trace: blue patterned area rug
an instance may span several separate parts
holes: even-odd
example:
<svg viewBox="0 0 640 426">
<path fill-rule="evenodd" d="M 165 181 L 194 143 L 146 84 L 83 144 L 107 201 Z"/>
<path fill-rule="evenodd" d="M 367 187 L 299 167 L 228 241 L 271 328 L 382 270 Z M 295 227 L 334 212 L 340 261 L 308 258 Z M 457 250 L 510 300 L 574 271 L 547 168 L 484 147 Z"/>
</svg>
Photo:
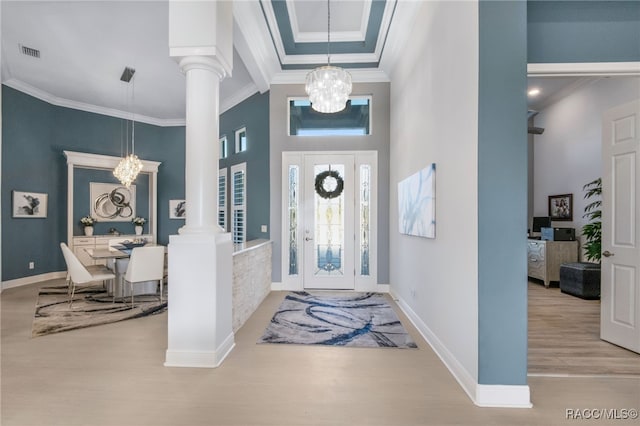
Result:
<svg viewBox="0 0 640 426">
<path fill-rule="evenodd" d="M 123 300 L 117 299 L 113 304 L 113 298 L 106 293 L 102 286 L 77 287 L 72 307 L 69 307 L 66 285 L 40 287 L 32 329 L 32 337 L 40 336 L 110 323 L 157 314 L 165 311 L 167 307 L 166 297 L 161 303 L 157 295 L 142 295 L 134 297 L 134 308 L 131 308 L 130 297 Z"/>
<path fill-rule="evenodd" d="M 418 348 L 404 328 L 396 314 L 382 294 L 374 293 L 320 293 L 295 292 L 287 294 L 258 343 L 321 345 L 360 347 L 407 348 Z"/>
</svg>

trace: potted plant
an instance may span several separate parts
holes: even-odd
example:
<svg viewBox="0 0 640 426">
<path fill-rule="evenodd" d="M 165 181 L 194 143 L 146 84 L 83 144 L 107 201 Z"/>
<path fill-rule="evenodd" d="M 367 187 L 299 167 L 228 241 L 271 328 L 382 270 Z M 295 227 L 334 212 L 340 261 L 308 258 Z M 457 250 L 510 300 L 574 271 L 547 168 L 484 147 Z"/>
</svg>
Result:
<svg viewBox="0 0 640 426">
<path fill-rule="evenodd" d="M 585 208 L 584 218 L 588 219 L 588 223 L 582 227 L 582 234 L 586 241 L 583 246 L 586 259 L 593 262 L 600 263 L 601 259 L 601 202 L 602 182 L 601 177 L 583 186 L 585 192 L 584 199 L 598 198 L 588 204 Z"/>
<path fill-rule="evenodd" d="M 97 219 L 96 219 L 91 216 L 85 216 L 80 219 L 81 226 L 82 224 L 84 228 L 84 234 L 87 236 L 92 236 L 93 234 L 93 226 L 97 221 Z"/>
<path fill-rule="evenodd" d="M 135 231 L 136 235 L 142 235 L 143 231 L 143 226 L 146 222 L 146 219 L 141 217 L 136 217 L 132 219 L 132 222 L 135 226 Z"/>
</svg>

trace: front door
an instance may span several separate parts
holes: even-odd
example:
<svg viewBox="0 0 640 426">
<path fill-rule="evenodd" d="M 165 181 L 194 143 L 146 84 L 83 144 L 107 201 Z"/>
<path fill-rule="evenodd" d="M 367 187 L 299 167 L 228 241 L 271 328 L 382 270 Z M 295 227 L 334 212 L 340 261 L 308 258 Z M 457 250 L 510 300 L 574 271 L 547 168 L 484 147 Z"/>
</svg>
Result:
<svg viewBox="0 0 640 426">
<path fill-rule="evenodd" d="M 355 289 L 354 248 L 355 235 L 354 218 L 354 156 L 343 154 L 329 155 L 319 154 L 317 155 L 305 155 L 304 200 L 303 208 L 304 214 L 303 233 L 302 237 L 304 246 L 304 289 Z"/>
<path fill-rule="evenodd" d="M 640 100 L 610 110 L 605 113 L 603 123 L 602 232 L 601 293 L 601 338 L 615 344 L 636 352 L 640 352 L 640 176 Z"/>
</svg>

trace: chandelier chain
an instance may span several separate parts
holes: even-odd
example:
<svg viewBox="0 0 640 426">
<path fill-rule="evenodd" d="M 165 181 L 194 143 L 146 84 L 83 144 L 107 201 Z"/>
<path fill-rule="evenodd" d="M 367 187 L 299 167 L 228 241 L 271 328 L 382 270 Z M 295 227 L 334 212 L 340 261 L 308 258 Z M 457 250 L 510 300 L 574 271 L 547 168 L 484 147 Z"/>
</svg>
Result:
<svg viewBox="0 0 640 426">
<path fill-rule="evenodd" d="M 134 109 L 135 103 L 135 76 L 133 77 L 132 88 L 132 106 L 131 110 L 132 114 L 132 154 L 135 154 L 135 113 Z"/>
<path fill-rule="evenodd" d="M 327 0 L 327 15 L 328 17 L 327 22 L 328 26 L 327 35 L 328 42 L 327 43 L 327 57 L 329 67 L 330 65 L 330 20 L 331 16 L 330 11 L 330 0 Z"/>
</svg>

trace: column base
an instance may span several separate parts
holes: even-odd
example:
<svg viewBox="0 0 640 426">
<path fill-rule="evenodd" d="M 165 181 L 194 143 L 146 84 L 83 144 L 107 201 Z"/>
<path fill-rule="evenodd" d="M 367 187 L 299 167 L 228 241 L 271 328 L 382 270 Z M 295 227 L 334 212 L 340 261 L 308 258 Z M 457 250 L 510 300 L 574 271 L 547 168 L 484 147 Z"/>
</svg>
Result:
<svg viewBox="0 0 640 426">
<path fill-rule="evenodd" d="M 169 367 L 209 368 L 215 368 L 219 367 L 235 346 L 234 336 L 232 332 L 224 341 L 222 345 L 215 351 L 200 352 L 190 351 L 179 351 L 167 350 L 164 366 Z"/>
<path fill-rule="evenodd" d="M 170 235 L 168 260 L 169 264 L 169 277 L 168 334 L 165 366 L 198 367 L 215 368 L 221 363 L 234 346 L 234 336 L 232 328 L 232 271 L 233 267 L 231 234 L 227 233 Z"/>
</svg>

